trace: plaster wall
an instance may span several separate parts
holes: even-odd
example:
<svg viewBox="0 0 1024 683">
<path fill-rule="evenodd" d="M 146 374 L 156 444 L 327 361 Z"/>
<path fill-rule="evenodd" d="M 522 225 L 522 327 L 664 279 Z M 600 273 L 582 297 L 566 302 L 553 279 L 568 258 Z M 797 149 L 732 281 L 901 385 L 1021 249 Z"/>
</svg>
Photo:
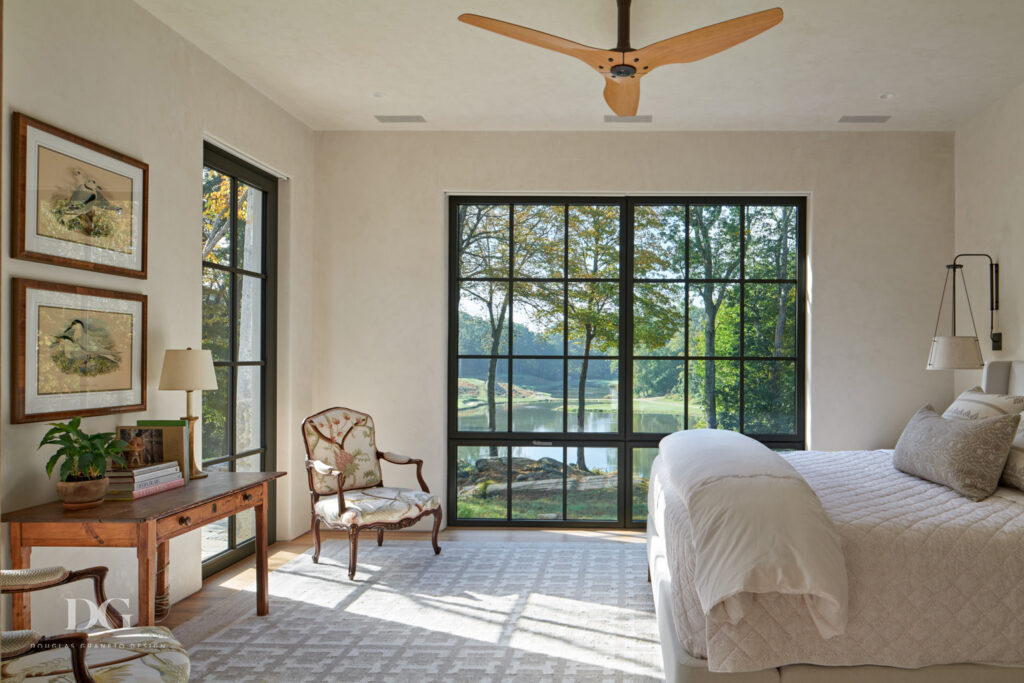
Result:
<svg viewBox="0 0 1024 683">
<path fill-rule="evenodd" d="M 425 477 L 432 490 L 443 490 L 445 480 L 448 233 L 445 193 L 596 194 L 806 194 L 809 198 L 808 438 L 815 450 L 892 447 L 910 415 L 926 401 L 943 406 L 951 397 L 952 377 L 924 370 L 936 311 L 932 307 L 953 243 L 953 136 L 942 133 L 408 133 L 321 132 L 316 145 L 314 357 L 325 359 L 314 376 L 313 399 L 316 406 L 347 405 L 373 413 L 383 448 L 425 459 Z M 412 473 L 396 471 L 393 479 L 414 486 Z"/>
<path fill-rule="evenodd" d="M 277 537 L 290 539 L 308 527 L 306 488 L 301 466 L 301 448 L 293 434 L 296 423 L 310 411 L 309 337 L 311 272 L 307 265 L 311 248 L 313 132 L 130 0 L 50 1 L 7 0 L 4 5 L 4 48 L 2 267 L 0 299 L 3 354 L 10 353 L 11 316 L 8 304 L 13 276 L 144 293 L 148 296 L 148 411 L 84 420 L 83 429 L 101 432 L 142 418 L 168 419 L 184 413 L 184 393 L 157 391 L 164 349 L 201 346 L 201 179 L 204 139 L 220 141 L 288 179 L 280 183 L 278 434 L 277 467 L 292 473 L 277 488 Z M 24 113 L 150 164 L 148 280 L 140 280 L 10 259 L 10 113 Z M 2 446 L 0 465 L 3 510 L 8 511 L 54 499 L 54 482 L 43 472 L 44 454 L 35 450 L 46 424 L 10 425 L 10 366 L 5 355 L 0 367 Z M 32 566 L 61 564 L 74 568 L 100 564 L 109 566 L 108 595 L 131 597 L 131 613 L 136 613 L 136 562 L 134 549 L 35 549 Z M 199 531 L 171 541 L 170 595 L 174 602 L 201 588 Z M 64 630 L 67 620 L 65 597 L 88 597 L 87 582 L 67 591 L 51 590 L 32 598 L 33 626 L 44 633 Z"/>
<path fill-rule="evenodd" d="M 964 273 L 972 299 L 984 359 L 1024 359 L 1024 248 L 1024 150 L 1024 85 L 1013 90 L 957 130 L 955 136 L 956 166 L 956 208 L 955 239 L 956 253 L 967 252 L 989 253 L 1000 265 L 1000 308 L 996 315 L 996 329 L 1003 331 L 1003 349 L 993 352 L 988 341 L 988 263 L 981 259 L 964 259 Z M 957 390 L 963 390 L 981 382 L 981 371 L 956 371 Z M 961 317 L 959 330 L 970 323 Z"/>
</svg>

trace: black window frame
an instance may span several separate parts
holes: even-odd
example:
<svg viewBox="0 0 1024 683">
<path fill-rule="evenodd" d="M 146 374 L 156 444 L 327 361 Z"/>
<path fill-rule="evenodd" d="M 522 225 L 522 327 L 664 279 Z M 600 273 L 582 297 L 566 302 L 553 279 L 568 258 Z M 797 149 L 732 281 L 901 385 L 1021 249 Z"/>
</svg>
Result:
<svg viewBox="0 0 1024 683">
<path fill-rule="evenodd" d="M 203 166 L 214 170 L 230 178 L 231 259 L 228 265 L 202 261 L 201 269 L 211 268 L 230 276 L 230 360 L 214 360 L 215 369 L 229 367 L 229 414 L 226 421 L 228 443 L 232 453 L 210 458 L 203 454 L 203 468 L 227 462 L 232 472 L 236 460 L 254 455 L 262 455 L 262 471 L 273 471 L 276 467 L 276 416 L 277 296 L 277 249 L 278 179 L 265 171 L 220 149 L 209 142 L 203 142 Z M 249 271 L 236 265 L 238 237 L 237 192 L 238 180 L 262 192 L 262 214 L 264 218 L 261 240 L 262 272 Z M 237 452 L 236 415 L 237 372 L 239 367 L 261 367 L 261 373 L 262 447 Z M 261 344 L 264 360 L 238 361 L 238 300 L 235 289 L 242 276 L 255 277 L 261 281 Z M 240 543 L 236 542 L 236 519 L 230 517 L 228 549 L 202 561 L 202 574 L 204 579 L 255 553 L 255 537 Z M 276 482 L 271 481 L 268 490 L 268 544 L 276 541 Z"/>
<path fill-rule="evenodd" d="M 655 448 L 666 433 L 634 432 L 632 428 L 633 361 L 651 357 L 633 353 L 634 285 L 649 282 L 725 282 L 738 284 L 740 319 L 740 349 L 737 356 L 689 356 L 689 304 L 685 305 L 687 342 L 685 355 L 656 358 L 684 363 L 687 374 L 692 360 L 739 361 L 739 425 L 742 430 L 744 414 L 744 361 L 776 361 L 795 362 L 796 405 L 795 435 L 753 434 L 749 436 L 776 450 L 803 450 L 806 446 L 806 325 L 809 312 L 807 297 L 807 196 L 798 195 L 776 196 L 736 195 L 660 195 L 656 196 L 606 195 L 448 195 L 449 248 L 448 373 L 445 403 L 447 411 L 447 517 L 449 526 L 557 527 L 562 528 L 645 528 L 646 522 L 632 520 L 633 449 Z M 619 252 L 619 338 L 616 358 L 618 362 L 618 432 L 512 432 L 512 410 L 508 411 L 507 431 L 458 431 L 458 398 L 459 358 L 475 358 L 472 354 L 459 354 L 458 333 L 460 283 L 474 278 L 460 278 L 458 246 L 458 206 L 463 205 L 496 205 L 510 206 L 509 263 L 508 296 L 513 297 L 514 242 L 511 220 L 515 205 L 616 205 L 620 207 Z M 643 205 L 686 205 L 688 235 L 691 205 L 741 206 L 740 271 L 738 278 L 690 278 L 688 257 L 686 277 L 681 279 L 636 278 L 634 274 L 634 208 Z M 460 519 L 457 515 L 457 455 L 459 446 L 493 446 L 509 448 L 508 468 L 511 475 L 511 448 L 518 446 L 551 446 L 563 448 L 563 489 L 562 520 L 519 520 L 511 518 L 512 496 L 506 494 L 506 519 Z M 746 208 L 752 206 L 797 206 L 796 341 L 796 356 L 762 357 L 744 355 L 745 284 L 795 283 L 792 279 L 746 279 Z M 569 448 L 613 446 L 619 449 L 618 513 L 615 521 L 565 519 L 568 495 L 564 483 Z M 509 348 L 502 356 L 509 360 L 508 385 L 514 382 L 514 359 L 531 357 L 515 355 L 512 344 L 514 298 L 509 303 L 508 322 Z M 566 334 L 563 356 L 563 393 L 568 394 L 568 338 Z M 557 281 L 573 281 L 566 271 Z M 689 424 L 687 400 L 684 423 Z M 567 427 L 568 416 L 563 417 L 563 427 Z"/>
</svg>

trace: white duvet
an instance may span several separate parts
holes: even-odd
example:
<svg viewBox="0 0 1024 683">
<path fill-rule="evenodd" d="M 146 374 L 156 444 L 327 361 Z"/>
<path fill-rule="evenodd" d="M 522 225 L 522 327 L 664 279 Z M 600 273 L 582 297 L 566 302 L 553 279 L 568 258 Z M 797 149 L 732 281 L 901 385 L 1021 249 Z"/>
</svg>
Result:
<svg viewBox="0 0 1024 683">
<path fill-rule="evenodd" d="M 689 514 L 675 479 L 656 458 L 650 480 L 648 532 L 654 559 L 661 548 L 662 580 L 668 580 L 673 609 L 670 617 L 681 645 L 692 655 L 707 659 L 710 671 L 754 671 L 796 663 L 836 666 L 876 665 L 909 668 L 958 663 L 1024 666 L 1024 492 L 1003 487 L 982 502 L 972 502 L 949 489 L 894 470 L 891 450 L 836 452 L 793 452 L 782 455 L 813 489 L 841 538 L 849 584 L 847 621 L 844 634 L 824 640 L 802 597 L 780 594 L 739 594 L 744 616 L 737 622 L 716 611 L 706 615 L 695 588 L 696 562 Z"/>
<path fill-rule="evenodd" d="M 704 616 L 734 624 L 743 617 L 751 595 L 774 593 L 801 597 L 821 637 L 828 639 L 844 633 L 847 615 L 847 574 L 840 538 L 812 488 L 788 462 L 763 445 L 739 433 L 719 430 L 691 430 L 670 435 L 661 441 L 658 460 L 665 481 L 685 504 L 691 524 L 694 558 L 694 585 Z"/>
</svg>

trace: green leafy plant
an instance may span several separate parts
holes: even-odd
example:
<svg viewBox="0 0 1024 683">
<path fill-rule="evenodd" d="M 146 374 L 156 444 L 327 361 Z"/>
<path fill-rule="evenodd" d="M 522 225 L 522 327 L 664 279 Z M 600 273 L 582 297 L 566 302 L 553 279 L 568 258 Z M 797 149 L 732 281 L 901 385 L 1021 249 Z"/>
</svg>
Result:
<svg viewBox="0 0 1024 683">
<path fill-rule="evenodd" d="M 76 417 L 66 423 L 50 423 L 51 428 L 42 439 L 38 448 L 48 445 L 60 446 L 55 454 L 51 456 L 46 465 L 46 472 L 50 478 L 55 467 L 63 457 L 59 472 L 60 481 L 85 481 L 103 478 L 106 474 L 108 459 L 122 466 L 126 464 L 121 454 L 127 446 L 125 442 L 115 438 L 115 433 L 98 433 L 90 435 L 85 433 L 80 429 L 81 417 Z"/>
</svg>

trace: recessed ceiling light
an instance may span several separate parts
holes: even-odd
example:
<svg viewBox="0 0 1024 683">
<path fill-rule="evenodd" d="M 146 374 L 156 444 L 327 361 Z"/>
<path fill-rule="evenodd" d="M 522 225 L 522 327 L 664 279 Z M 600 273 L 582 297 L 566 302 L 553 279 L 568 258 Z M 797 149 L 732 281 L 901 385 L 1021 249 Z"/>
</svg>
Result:
<svg viewBox="0 0 1024 683">
<path fill-rule="evenodd" d="M 604 115 L 604 122 L 609 123 L 652 123 L 652 115 L 646 115 L 625 116 L 609 115 Z"/>
<path fill-rule="evenodd" d="M 425 118 L 421 115 L 376 115 L 375 119 L 382 123 L 422 123 L 426 122 Z"/>
<path fill-rule="evenodd" d="M 891 119 L 891 116 L 885 115 L 844 115 L 839 119 L 838 123 L 860 123 L 864 124 L 871 123 L 884 123 Z"/>
<path fill-rule="evenodd" d="M 882 93 L 879 97 L 880 99 L 885 100 L 891 99 L 895 97 L 895 93 L 889 92 L 885 92 L 887 93 Z"/>
</svg>

